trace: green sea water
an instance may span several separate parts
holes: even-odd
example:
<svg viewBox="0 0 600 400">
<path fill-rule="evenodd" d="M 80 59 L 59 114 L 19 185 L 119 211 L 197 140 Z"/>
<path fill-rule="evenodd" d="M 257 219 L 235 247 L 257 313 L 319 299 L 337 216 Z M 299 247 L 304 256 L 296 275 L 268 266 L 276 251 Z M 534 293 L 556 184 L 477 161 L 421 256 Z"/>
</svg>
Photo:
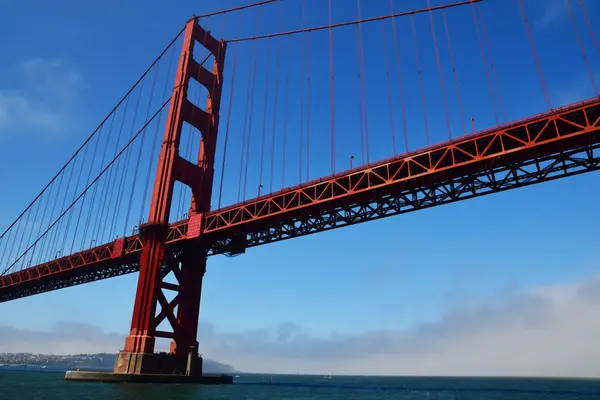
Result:
<svg viewBox="0 0 600 400">
<path fill-rule="evenodd" d="M 60 400 L 81 399 L 98 400 L 102 399 L 129 400 L 238 400 L 333 400 L 384 400 L 388 399 L 409 400 L 552 400 L 600 400 L 600 380 L 479 378 L 431 378 L 333 376 L 330 380 L 321 376 L 240 374 L 233 385 L 213 386 L 188 385 L 128 384 L 83 383 L 63 381 L 64 371 L 0 370 L 0 400 Z"/>
</svg>

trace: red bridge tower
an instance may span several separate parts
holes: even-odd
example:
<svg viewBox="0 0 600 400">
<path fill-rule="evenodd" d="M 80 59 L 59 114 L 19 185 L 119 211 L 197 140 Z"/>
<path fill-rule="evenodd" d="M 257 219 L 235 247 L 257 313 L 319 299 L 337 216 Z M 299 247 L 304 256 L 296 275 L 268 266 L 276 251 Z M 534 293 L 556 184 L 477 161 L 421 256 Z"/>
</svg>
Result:
<svg viewBox="0 0 600 400">
<path fill-rule="evenodd" d="M 143 248 L 130 333 L 126 339 L 124 349 L 118 356 L 115 367 L 115 373 L 141 374 L 146 373 L 172 373 L 176 371 L 187 375 L 198 376 L 202 374 L 202 358 L 198 356 L 197 330 L 203 277 L 206 267 L 206 250 L 200 245 L 187 246 L 174 252 L 165 253 L 165 242 L 168 231 L 169 217 L 175 180 L 187 185 L 192 191 L 188 237 L 199 236 L 205 212 L 209 211 L 213 184 L 215 153 L 223 78 L 223 72 L 226 43 L 214 38 L 192 18 L 186 25 L 182 49 L 167 117 L 164 137 L 159 158 L 148 221 L 139 228 L 143 238 Z M 184 121 L 196 128 L 201 136 L 198 159 L 196 164 L 182 158 L 179 152 L 181 134 Z M 208 90 L 208 98 L 204 110 L 193 104 L 187 96 L 190 79 L 194 79 Z M 215 57 L 211 72 L 206 69 L 192 58 L 196 42 L 206 48 Z M 154 354 L 156 337 L 172 339 L 169 354 Z M 157 326 L 167 320 L 172 331 L 159 331 Z M 171 271 L 177 280 L 177 284 L 166 282 L 165 278 Z M 177 293 L 170 303 L 164 293 L 165 289 Z"/>
</svg>

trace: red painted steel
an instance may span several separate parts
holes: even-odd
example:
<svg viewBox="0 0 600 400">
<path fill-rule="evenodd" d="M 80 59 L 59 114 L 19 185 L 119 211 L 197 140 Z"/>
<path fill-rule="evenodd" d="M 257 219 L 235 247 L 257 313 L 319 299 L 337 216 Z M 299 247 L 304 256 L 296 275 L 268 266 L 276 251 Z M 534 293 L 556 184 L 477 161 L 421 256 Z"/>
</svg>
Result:
<svg viewBox="0 0 600 400">
<path fill-rule="evenodd" d="M 473 197 L 484 187 L 491 193 L 548 180 L 551 173 L 556 175 L 551 179 L 599 169 L 600 157 L 595 155 L 600 143 L 600 98 L 594 98 L 496 128 L 433 146 L 322 179 L 218 210 L 207 213 L 203 222 L 200 214 L 170 225 L 165 241 L 168 254 L 192 248 L 202 248 L 215 255 L 232 250 L 222 243 L 235 238 L 256 235 L 261 237 L 243 245 L 253 246 L 392 215 L 425 207 L 413 204 L 410 209 L 399 209 L 393 212 L 352 212 L 352 207 L 372 208 L 371 202 L 381 202 L 395 196 L 415 196 L 449 182 L 454 184 L 446 190 L 447 200 L 436 202 L 432 200 L 430 206 Z M 138 234 L 123 239 L 123 255 L 114 259 L 113 254 L 120 245 L 114 242 L 71 255 L 0 278 L 0 302 L 89 281 L 136 271 L 143 245 L 142 239 Z M 497 170 L 509 171 L 513 179 L 512 183 L 492 182 L 487 185 L 472 183 Z M 342 225 L 331 221 L 331 216 L 337 209 L 350 216 Z M 293 235 L 288 227 L 299 221 L 305 224 L 307 219 L 312 219 L 311 224 Z M 472 195 L 459 195 L 457 187 L 462 184 Z M 538 164 L 536 172 L 530 172 L 525 167 L 530 164 Z M 554 163 L 551 169 L 543 170 L 538 165 Z M 335 221 L 341 221 L 345 216 L 340 214 L 335 217 Z M 570 164 L 574 170 L 567 170 Z"/>
<path fill-rule="evenodd" d="M 425 180 L 441 179 L 468 170 L 474 172 L 493 159 L 501 158 L 512 161 L 521 161 L 541 153 L 559 148 L 567 148 L 571 143 L 586 139 L 586 135 L 598 128 L 598 118 L 591 121 L 580 117 L 590 115 L 584 111 L 600 105 L 600 97 L 590 101 L 565 107 L 493 129 L 435 145 L 327 178 L 323 178 L 298 186 L 209 213 L 206 217 L 203 233 L 207 234 L 279 217 L 287 213 L 311 212 L 312 208 L 323 206 L 330 207 L 332 203 L 343 201 L 352 202 L 352 197 L 377 193 L 383 195 L 400 185 L 407 186 L 418 186 Z"/>
<path fill-rule="evenodd" d="M 170 352 L 177 361 L 196 360 L 198 355 L 197 333 L 203 280 L 208 256 L 218 254 L 240 254 L 247 248 L 488 194 L 600 169 L 600 97 L 564 107 L 474 134 L 465 136 L 312 181 L 210 212 L 226 47 L 227 42 L 217 40 L 199 25 L 196 17 L 186 23 L 182 49 L 169 106 L 147 223 L 140 226 L 138 234 L 0 277 L 0 302 L 137 271 L 139 275 L 130 331 L 114 371 L 128 373 L 165 372 L 154 354 L 156 337 L 171 339 Z M 468 0 L 440 6 L 366 19 L 359 20 L 298 30 L 234 39 L 229 42 L 261 39 L 363 23 L 474 3 L 482 0 Z M 187 220 L 169 224 L 175 181 L 188 186 L 193 194 Z M 180 157 L 180 142 L 184 122 L 195 128 L 200 134 L 200 144 L 196 162 Z M 203 110 L 188 99 L 188 87 L 192 78 L 208 90 L 208 97 Z M 194 46 L 198 43 L 208 50 L 215 60 L 210 71 L 193 59 Z M 239 9 L 270 3 L 275 0 L 265 0 Z M 440 70 L 437 43 L 434 37 L 437 65 Z M 539 70 L 535 47 L 532 41 L 535 62 Z M 188 368 L 201 374 L 201 366 Z M 527 20 L 519 2 L 527 30 Z M 435 30 L 430 14 L 433 35 Z"/>
<path fill-rule="evenodd" d="M 187 23 L 172 96 L 166 122 L 165 132 L 157 169 L 148 222 L 140 227 L 142 246 L 139 264 L 140 270 L 130 333 L 125 342 L 124 353 L 150 354 L 154 352 L 155 337 L 172 338 L 171 352 L 182 356 L 187 354 L 191 346 L 198 348 L 196 335 L 202 277 L 206 262 L 206 252 L 201 252 L 200 257 L 191 258 L 186 254 L 181 260 L 165 253 L 165 244 L 170 235 L 169 217 L 175 181 L 179 181 L 192 188 L 193 198 L 190 214 L 195 215 L 207 211 L 210 206 L 219 106 L 222 84 L 222 75 L 226 44 L 217 40 L 199 26 L 195 18 Z M 196 128 L 202 135 L 197 165 L 181 158 L 179 152 L 181 133 L 184 121 Z M 187 95 L 189 83 L 192 78 L 208 89 L 209 95 L 205 111 L 189 101 Z M 194 42 L 199 42 L 215 56 L 211 73 L 193 59 Z M 179 284 L 168 283 L 163 280 L 171 271 Z M 178 293 L 169 303 L 163 290 L 172 290 Z M 159 325 L 165 320 L 169 323 L 171 331 L 158 330 Z"/>
<path fill-rule="evenodd" d="M 189 180 L 192 191 L 192 198 L 189 213 L 193 229 L 195 224 L 199 225 L 198 231 L 201 232 L 203 216 L 210 210 L 214 176 L 214 168 L 223 78 L 223 72 L 226 47 L 224 42 L 218 42 L 196 24 L 195 39 L 210 51 L 215 57 L 211 74 L 195 62 L 191 63 L 190 77 L 194 78 L 202 85 L 208 89 L 209 95 L 207 99 L 204 111 L 195 108 L 188 102 L 188 114 L 186 120 L 201 132 L 197 165 L 191 170 L 196 171 Z M 197 333 L 203 277 L 206 270 L 207 257 L 205 248 L 201 246 L 186 249 L 180 256 L 180 272 L 179 297 L 176 320 L 175 324 L 171 321 L 175 336 L 171 344 L 171 353 L 179 355 L 186 355 L 192 347 L 196 353 L 198 347 Z M 183 175 L 181 180 L 185 182 Z"/>
<path fill-rule="evenodd" d="M 400 12 L 392 12 L 392 13 L 375 17 L 365 18 L 361 19 L 360 17 L 355 20 L 317 26 L 309 28 L 305 28 L 258 35 L 253 36 L 241 37 L 227 40 L 227 43 L 239 42 L 265 39 L 282 36 L 287 36 L 336 28 L 354 25 L 365 24 L 372 22 L 425 13 L 433 11 L 443 10 L 478 3 L 485 0 L 464 0 L 446 4 Z"/>
</svg>

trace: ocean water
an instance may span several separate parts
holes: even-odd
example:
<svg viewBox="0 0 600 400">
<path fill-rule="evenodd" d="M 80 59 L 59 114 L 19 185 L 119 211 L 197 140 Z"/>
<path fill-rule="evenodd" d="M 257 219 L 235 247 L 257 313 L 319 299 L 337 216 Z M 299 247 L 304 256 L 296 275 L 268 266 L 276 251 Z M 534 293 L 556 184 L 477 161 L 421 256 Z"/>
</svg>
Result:
<svg viewBox="0 0 600 400">
<path fill-rule="evenodd" d="M 554 400 L 600 400 L 600 380 L 550 379 L 473 378 L 451 378 L 361 377 L 333 376 L 329 381 L 320 376 L 286 375 L 240 375 L 233 385 L 213 386 L 192 385 L 114 384 L 69 382 L 63 381 L 64 371 L 20 371 L 0 369 L 0 400 L 68 400 L 72 399 L 83 400 L 154 400 L 299 400 L 385 400 L 389 399 L 410 400 Z"/>
</svg>

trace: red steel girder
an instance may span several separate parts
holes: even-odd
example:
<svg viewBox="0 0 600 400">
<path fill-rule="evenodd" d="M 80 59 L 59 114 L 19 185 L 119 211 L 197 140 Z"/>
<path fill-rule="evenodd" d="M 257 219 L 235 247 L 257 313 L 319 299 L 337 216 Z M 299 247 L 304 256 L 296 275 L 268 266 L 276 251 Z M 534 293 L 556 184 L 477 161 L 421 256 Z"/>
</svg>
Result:
<svg viewBox="0 0 600 400">
<path fill-rule="evenodd" d="M 353 202 L 319 210 L 305 214 L 293 214 L 291 218 L 260 226 L 238 234 L 237 238 L 229 237 L 212 244 L 210 255 L 223 254 L 237 254 L 242 249 L 315 233 L 431 207 L 508 190 L 600 169 L 600 142 L 570 150 L 507 165 L 490 164 L 487 169 L 475 174 L 460 176 L 447 181 L 428 184 L 415 188 L 401 188 L 398 192 L 373 198 L 363 197 Z"/>
<path fill-rule="evenodd" d="M 600 169 L 600 97 L 514 123 L 360 168 L 219 210 L 208 213 L 203 225 L 194 219 L 171 224 L 167 238 L 167 253 L 173 253 L 187 246 L 206 246 L 209 255 L 235 252 L 237 247 L 250 247 L 425 208 Z M 136 235 L 104 245 L 17 272 L 0 278 L 0 302 L 131 272 L 138 270 L 141 239 Z"/>
<path fill-rule="evenodd" d="M 283 214 L 309 212 L 318 207 L 330 207 L 334 204 L 353 203 L 353 198 L 367 194 L 371 197 L 384 195 L 400 187 L 418 187 L 425 183 L 433 183 L 467 173 L 476 173 L 492 161 L 519 162 L 543 154 L 585 143 L 592 139 L 591 133 L 600 128 L 600 97 L 590 101 L 567 107 L 501 127 L 440 144 L 367 166 L 360 169 L 313 181 L 309 183 L 209 213 L 206 217 L 203 234 L 222 231 L 233 231 L 236 227 L 271 219 L 286 218 Z"/>
</svg>

